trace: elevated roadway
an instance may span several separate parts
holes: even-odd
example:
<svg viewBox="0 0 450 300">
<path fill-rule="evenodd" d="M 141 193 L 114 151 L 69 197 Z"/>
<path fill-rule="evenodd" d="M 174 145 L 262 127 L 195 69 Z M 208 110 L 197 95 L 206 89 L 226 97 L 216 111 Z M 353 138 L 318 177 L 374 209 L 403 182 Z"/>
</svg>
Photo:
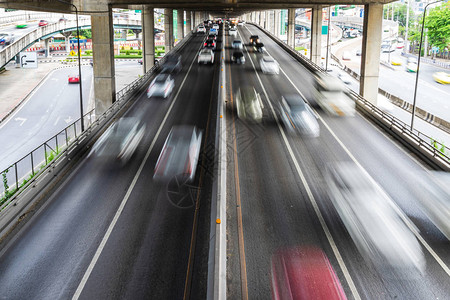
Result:
<svg viewBox="0 0 450 300">
<path fill-rule="evenodd" d="M 223 39 L 224 49 L 215 53 L 215 60 L 225 59 L 225 75 L 227 134 L 227 262 L 227 298 L 232 299 L 270 299 L 271 257 L 277 249 L 302 245 L 315 245 L 326 253 L 349 299 L 388 299 L 395 298 L 444 299 L 450 292 L 448 241 L 418 208 L 418 196 L 411 187 L 420 180 L 417 175 L 426 176 L 428 167 L 417 157 L 412 156 L 371 123 L 358 114 L 352 118 L 335 118 L 327 116 L 314 105 L 311 88 L 313 77 L 307 70 L 256 27 L 247 25 L 239 29 L 240 38 L 247 44 L 251 33 L 258 34 L 264 42 L 268 52 L 281 64 L 280 75 L 261 75 L 258 55 L 245 46 L 246 65 L 230 65 L 230 37 Z M 145 137 L 131 161 L 122 168 L 118 163 L 91 157 L 82 159 L 78 166 L 36 210 L 34 215 L 0 251 L 0 287 L 6 298 L 53 298 L 96 299 L 113 298 L 206 299 L 208 252 L 213 172 L 211 153 L 215 153 L 215 128 L 219 67 L 217 63 L 212 67 L 197 65 L 196 58 L 204 37 L 200 35 L 191 38 L 183 50 L 183 70 L 176 78 L 176 87 L 172 98 L 165 100 L 147 99 L 144 90 L 135 100 L 125 115 L 139 117 L 147 126 Z M 401 212 L 419 240 L 426 262 L 424 273 L 409 270 L 396 275 L 389 269 L 373 269 L 362 258 L 330 202 L 325 186 L 324 171 L 327 165 L 340 161 L 358 162 L 387 193 Z M 188 190 L 178 190 L 182 194 L 188 192 L 198 206 L 178 207 L 170 203 L 169 188 L 152 180 L 154 166 L 170 128 L 177 124 L 195 125 L 204 130 L 201 158 L 196 179 Z M 319 116 L 321 135 L 314 140 L 288 135 L 277 119 L 276 108 L 281 95 L 300 93 L 313 104 Z M 237 119 L 234 102 L 237 89 L 245 85 L 254 87 L 261 95 L 264 105 L 262 125 L 249 124 Z"/>
</svg>

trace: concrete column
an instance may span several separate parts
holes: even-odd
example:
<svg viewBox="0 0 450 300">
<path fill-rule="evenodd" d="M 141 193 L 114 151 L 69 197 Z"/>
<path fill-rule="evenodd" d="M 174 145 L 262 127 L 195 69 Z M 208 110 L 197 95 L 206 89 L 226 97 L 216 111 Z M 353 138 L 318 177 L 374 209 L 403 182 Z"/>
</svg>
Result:
<svg viewBox="0 0 450 300">
<path fill-rule="evenodd" d="M 296 9 L 294 8 L 289 8 L 288 11 L 288 19 L 287 38 L 287 43 L 290 47 L 295 48 L 295 13 Z"/>
<path fill-rule="evenodd" d="M 93 58 L 94 62 L 93 69 L 95 102 L 95 114 L 98 116 L 105 112 L 116 100 L 115 79 L 114 50 L 114 35 L 112 13 L 111 7 L 106 5 L 98 8 L 102 12 L 96 13 L 91 15 L 91 21 L 93 48 Z"/>
<path fill-rule="evenodd" d="M 278 37 L 280 36 L 281 26 L 281 19 L 280 21 L 281 15 L 281 10 L 275 10 L 275 18 L 274 16 L 275 22 L 274 20 L 275 25 L 274 28 L 275 32 L 275 36 Z"/>
<path fill-rule="evenodd" d="M 172 49 L 174 44 L 173 27 L 173 9 L 164 9 L 164 21 L 165 41 L 165 54 L 166 54 Z"/>
<path fill-rule="evenodd" d="M 322 6 L 314 6 L 312 9 L 311 31 L 310 54 L 310 58 L 313 63 L 320 65 L 321 59 L 321 51 L 322 29 Z"/>
<path fill-rule="evenodd" d="M 264 28 L 267 30 L 270 30 L 270 19 L 269 10 L 266 10 L 264 15 L 265 21 L 264 26 L 265 24 Z"/>
<path fill-rule="evenodd" d="M 145 74 L 148 71 L 154 66 L 155 54 L 154 26 L 154 8 L 149 6 L 143 6 L 142 16 L 143 40 L 144 49 L 143 50 L 143 68 Z"/>
<path fill-rule="evenodd" d="M 122 31 L 121 29 L 121 38 L 126 40 L 127 38 L 127 32 L 128 30 L 127 29 L 123 29 Z"/>
<path fill-rule="evenodd" d="M 270 13 L 270 27 L 269 29 L 272 34 L 275 34 L 275 10 L 271 10 Z"/>
<path fill-rule="evenodd" d="M 191 31 L 192 31 L 191 16 L 191 11 L 186 11 L 186 23 L 185 32 L 186 34 Z"/>
<path fill-rule="evenodd" d="M 177 9 L 177 37 L 178 41 L 181 41 L 184 37 L 185 36 L 184 31 L 184 10 L 179 9 L 178 11 Z"/>
<path fill-rule="evenodd" d="M 50 38 L 48 38 L 44 40 L 45 46 L 45 57 L 51 57 L 50 54 Z"/>
<path fill-rule="evenodd" d="M 364 15 L 362 47 L 361 69 L 360 72 L 361 75 L 360 80 L 360 95 L 375 105 L 377 105 L 379 68 L 380 58 L 380 52 L 382 36 L 383 4 L 372 3 L 364 5 Z"/>
</svg>

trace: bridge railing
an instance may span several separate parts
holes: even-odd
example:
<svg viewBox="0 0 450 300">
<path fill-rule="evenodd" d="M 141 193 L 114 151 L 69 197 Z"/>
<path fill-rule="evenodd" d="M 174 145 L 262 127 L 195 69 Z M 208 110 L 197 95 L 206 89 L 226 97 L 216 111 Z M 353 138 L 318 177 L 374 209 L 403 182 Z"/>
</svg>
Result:
<svg viewBox="0 0 450 300">
<path fill-rule="evenodd" d="M 0 213 L 19 196 L 21 192 L 34 183 L 41 175 L 55 167 L 59 160 L 70 158 L 74 151 L 78 151 L 78 148 L 85 144 L 104 126 L 111 122 L 116 115 L 126 106 L 136 93 L 142 90 L 158 70 L 160 65 L 165 63 L 166 55 L 146 73 L 116 93 L 116 100 L 101 116 L 96 116 L 94 110 L 90 111 L 83 116 L 85 131 L 81 132 L 81 117 L 72 123 L 19 160 L 0 172 L 2 183 L 0 187 Z M 187 36 L 176 45 L 170 53 L 176 52 L 180 50 L 191 36 L 190 32 Z"/>
<path fill-rule="evenodd" d="M 349 94 L 351 95 L 356 104 L 357 109 L 386 129 L 412 150 L 416 151 L 425 159 L 436 167 L 446 171 L 450 171 L 450 148 L 439 142 L 427 135 L 415 129 L 410 130 L 410 126 L 392 115 L 380 109 L 376 106 L 353 91 L 348 89 Z M 250 23 L 256 26 L 272 38 L 275 42 L 289 53 L 301 63 L 309 70 L 314 73 L 321 72 L 325 72 L 324 70 L 301 54 L 273 35 L 268 31 L 256 24 Z"/>
</svg>

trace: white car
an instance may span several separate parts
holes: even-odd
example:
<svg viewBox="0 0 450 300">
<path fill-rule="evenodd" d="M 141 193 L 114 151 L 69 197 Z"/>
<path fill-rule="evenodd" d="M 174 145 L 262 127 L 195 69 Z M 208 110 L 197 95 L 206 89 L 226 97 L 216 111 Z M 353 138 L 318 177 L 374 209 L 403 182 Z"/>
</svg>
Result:
<svg viewBox="0 0 450 300">
<path fill-rule="evenodd" d="M 206 29 L 205 26 L 201 25 L 197 27 L 197 33 L 201 33 L 200 32 L 202 33 L 206 33 Z"/>
<path fill-rule="evenodd" d="M 207 63 L 213 64 L 214 62 L 214 54 L 213 50 L 209 48 L 205 48 L 200 51 L 198 57 L 198 63 L 201 64 L 209 64 Z"/>
<path fill-rule="evenodd" d="M 351 76 L 345 73 L 342 72 L 338 74 L 338 78 L 343 82 L 346 84 L 350 84 L 352 79 L 351 80 Z"/>
<path fill-rule="evenodd" d="M 166 73 L 162 73 L 158 75 L 154 78 L 154 79 L 149 86 L 147 90 L 147 96 L 148 98 L 153 97 L 159 97 L 166 98 L 171 94 L 174 87 L 174 80 L 171 76 L 171 75 Z"/>
<path fill-rule="evenodd" d="M 238 49 L 242 50 L 243 48 L 243 44 L 241 40 L 235 39 L 237 40 L 233 40 L 232 44 L 232 48 L 234 49 Z"/>
<path fill-rule="evenodd" d="M 160 181 L 168 181 L 175 177 L 182 180 L 181 183 L 188 182 L 192 182 L 194 179 L 200 151 L 201 149 L 202 131 L 193 126 L 173 126 L 166 140 L 156 164 L 153 179 Z"/>
<path fill-rule="evenodd" d="M 219 30 L 219 25 L 217 24 L 213 24 L 212 28 L 218 30 Z"/>
<path fill-rule="evenodd" d="M 286 128 L 289 132 L 299 134 L 303 136 L 310 137 L 318 137 L 320 134 L 320 127 L 317 118 L 318 118 L 314 112 L 306 102 L 297 94 L 282 96 L 279 106 L 280 106 L 280 116 Z"/>
<path fill-rule="evenodd" d="M 232 36 L 237 36 L 237 30 L 234 26 L 233 28 L 230 28 L 229 31 L 229 35 Z"/>
<path fill-rule="evenodd" d="M 279 65 L 277 61 L 272 57 L 267 55 L 260 59 L 260 63 L 261 69 L 264 74 L 279 74 Z"/>
<path fill-rule="evenodd" d="M 342 82 L 338 78 L 325 74 L 321 73 L 317 75 L 314 85 L 315 85 L 314 94 L 316 102 L 324 111 L 331 115 L 336 116 L 355 116 L 355 102 L 349 95 L 348 90 Z"/>
<path fill-rule="evenodd" d="M 262 122 L 263 114 L 262 110 L 264 107 L 260 96 L 253 87 L 246 86 L 239 89 L 235 96 L 237 112 L 238 118 L 249 121 L 258 123 Z"/>
</svg>

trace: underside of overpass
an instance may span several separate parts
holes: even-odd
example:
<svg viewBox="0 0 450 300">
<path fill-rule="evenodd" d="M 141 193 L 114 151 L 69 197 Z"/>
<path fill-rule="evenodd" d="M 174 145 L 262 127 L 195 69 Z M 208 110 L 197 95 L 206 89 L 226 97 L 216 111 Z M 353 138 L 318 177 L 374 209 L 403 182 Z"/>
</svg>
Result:
<svg viewBox="0 0 450 300">
<path fill-rule="evenodd" d="M 156 1 L 148 0 L 71 0 L 0 0 L 0 7 L 17 9 L 60 12 L 65 13 L 75 13 L 91 15 L 91 20 L 93 36 L 94 81 L 95 102 L 97 115 L 103 113 L 115 100 L 115 75 L 114 64 L 112 8 L 142 9 L 142 20 L 144 35 L 144 71 L 148 71 L 153 66 L 154 58 L 154 37 L 148 32 L 153 32 L 154 14 L 154 8 L 164 8 L 166 17 L 165 30 L 166 49 L 171 49 L 175 41 L 173 33 L 173 10 L 177 10 L 180 25 L 186 20 L 186 28 L 178 28 L 182 38 L 206 18 L 211 17 L 237 17 L 257 23 L 269 30 L 276 27 L 274 20 L 280 20 L 279 14 L 281 9 L 288 9 L 287 41 L 289 46 L 294 47 L 294 37 L 295 8 L 312 8 L 312 23 L 310 60 L 320 65 L 321 53 L 322 10 L 331 5 L 341 4 L 352 5 L 364 5 L 364 18 L 361 65 L 360 94 L 375 105 L 377 101 L 381 38 L 382 31 L 383 5 L 393 1 L 387 0 L 376 1 L 368 0 L 338 1 L 334 0 L 287 0 L 283 1 L 271 0 L 230 0 L 220 1 L 214 0 L 190 1 L 172 0 L 168 1 L 160 0 Z"/>
</svg>

